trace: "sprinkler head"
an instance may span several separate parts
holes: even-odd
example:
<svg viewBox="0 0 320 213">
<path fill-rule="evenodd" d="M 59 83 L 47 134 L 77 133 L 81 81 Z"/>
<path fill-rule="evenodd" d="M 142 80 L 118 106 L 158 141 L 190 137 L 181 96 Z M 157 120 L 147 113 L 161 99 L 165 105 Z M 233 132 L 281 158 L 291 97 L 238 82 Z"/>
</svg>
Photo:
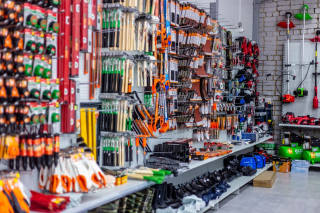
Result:
<svg viewBox="0 0 320 213">
<path fill-rule="evenodd" d="M 316 36 L 319 36 L 320 34 L 320 30 L 317 30 L 316 32 Z"/>
</svg>

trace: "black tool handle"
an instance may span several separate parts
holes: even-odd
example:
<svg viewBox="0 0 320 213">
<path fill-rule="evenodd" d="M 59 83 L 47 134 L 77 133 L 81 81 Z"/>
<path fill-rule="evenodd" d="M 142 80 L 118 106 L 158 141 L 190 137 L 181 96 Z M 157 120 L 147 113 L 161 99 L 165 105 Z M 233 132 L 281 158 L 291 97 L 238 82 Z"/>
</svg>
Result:
<svg viewBox="0 0 320 213">
<path fill-rule="evenodd" d="M 113 132 L 117 132 L 117 122 L 118 124 L 117 114 L 113 114 Z"/>
<path fill-rule="evenodd" d="M 118 94 L 121 95 L 122 95 L 122 90 L 123 76 L 120 74 L 118 74 L 118 81 L 119 79 L 118 88 Z"/>
<path fill-rule="evenodd" d="M 129 160 L 129 148 L 128 143 L 125 148 L 125 162 L 128 162 Z"/>
<path fill-rule="evenodd" d="M 129 149 L 129 161 L 132 162 L 133 160 L 133 146 L 130 146 Z"/>
</svg>

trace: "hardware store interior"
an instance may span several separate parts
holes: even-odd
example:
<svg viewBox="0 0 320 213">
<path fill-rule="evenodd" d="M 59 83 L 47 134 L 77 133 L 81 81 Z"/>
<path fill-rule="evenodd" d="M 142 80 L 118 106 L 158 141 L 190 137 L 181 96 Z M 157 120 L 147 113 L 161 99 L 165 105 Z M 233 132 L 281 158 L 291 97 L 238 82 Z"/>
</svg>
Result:
<svg viewBox="0 0 320 213">
<path fill-rule="evenodd" d="M 320 179 L 320 110 L 317 85 L 319 77 L 317 48 L 320 41 L 320 0 L 195 0 L 73 0 L 69 1 L 51 0 L 0 0 L 0 213 L 30 213 L 51 212 L 74 213 L 214 213 L 319 213 Z"/>
</svg>

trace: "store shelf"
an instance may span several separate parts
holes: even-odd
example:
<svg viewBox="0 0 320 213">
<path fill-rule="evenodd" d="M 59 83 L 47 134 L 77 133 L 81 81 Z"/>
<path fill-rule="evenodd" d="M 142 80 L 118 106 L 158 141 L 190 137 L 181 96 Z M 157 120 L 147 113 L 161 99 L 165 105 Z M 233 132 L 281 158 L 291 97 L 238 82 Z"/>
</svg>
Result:
<svg viewBox="0 0 320 213">
<path fill-rule="evenodd" d="M 226 191 L 228 192 L 223 193 L 220 197 L 215 200 L 210 201 L 208 205 L 199 212 L 199 213 L 203 213 L 214 207 L 216 205 L 221 201 L 227 197 L 232 194 L 246 184 L 252 180 L 263 172 L 267 170 L 271 167 L 272 167 L 272 164 L 267 164 L 264 168 L 260 169 L 258 169 L 256 174 L 252 176 L 244 176 L 240 177 L 229 183 L 228 183 L 231 187 Z"/>
<path fill-rule="evenodd" d="M 235 145 L 232 150 L 233 150 L 232 152 L 225 155 L 220 156 L 218 157 L 210 158 L 206 160 L 202 161 L 191 161 L 191 163 L 189 165 L 189 170 L 185 170 L 187 171 L 209 163 L 226 157 L 227 156 L 232 155 L 237 152 L 249 148 L 253 146 L 264 142 L 274 137 L 270 136 L 268 137 L 266 137 L 260 138 L 258 142 L 253 143 L 246 145 L 240 145 L 242 146 Z"/>
<path fill-rule="evenodd" d="M 80 206 L 73 208 L 67 209 L 62 213 L 73 213 L 78 212 L 76 213 L 84 212 L 120 198 L 130 194 L 154 185 L 154 183 L 149 181 L 128 180 L 128 183 L 120 186 L 115 186 L 114 188 L 106 189 L 102 189 L 95 193 L 83 194 Z M 260 143 L 262 143 L 272 138 L 272 136 L 261 138 L 259 141 L 248 145 L 234 146 L 233 151 L 225 155 L 218 157 L 211 158 L 207 160 L 201 161 L 192 161 L 189 165 L 189 169 L 183 172 L 187 172 L 198 167 L 206 164 L 220 159 L 233 154 L 237 152 L 251 147 Z M 170 178 L 169 176 L 167 179 L 174 178 L 172 174 Z M 245 178 L 246 177 L 242 177 L 238 179 Z"/>
<path fill-rule="evenodd" d="M 94 193 L 84 194 L 82 197 L 81 204 L 78 206 L 74 208 L 67 209 L 62 213 L 79 213 L 86 212 L 89 210 L 93 209 L 102 205 L 130 194 L 141 190 L 153 185 L 153 182 L 145 181 L 132 180 L 128 180 L 128 183 L 125 184 L 120 186 L 115 186 L 114 188 L 106 189 L 99 190 L 98 192 Z"/>
<path fill-rule="evenodd" d="M 320 167 L 320 163 L 316 163 L 312 165 L 310 162 L 310 167 Z"/>
<path fill-rule="evenodd" d="M 316 125 L 303 125 L 289 124 L 279 124 L 280 127 L 286 127 L 299 128 L 303 128 L 316 129 L 320 129 L 320 126 Z"/>
</svg>

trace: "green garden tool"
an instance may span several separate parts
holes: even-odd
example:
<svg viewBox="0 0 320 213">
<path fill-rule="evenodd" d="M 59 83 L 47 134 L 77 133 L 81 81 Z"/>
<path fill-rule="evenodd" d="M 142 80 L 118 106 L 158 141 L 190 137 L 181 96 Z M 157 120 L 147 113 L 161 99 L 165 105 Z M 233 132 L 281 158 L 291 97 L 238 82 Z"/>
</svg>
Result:
<svg viewBox="0 0 320 213">
<path fill-rule="evenodd" d="M 303 5 L 302 9 L 304 13 L 296 14 L 295 17 L 296 18 L 300 20 L 303 20 L 303 24 L 302 39 L 302 47 L 301 62 L 300 66 L 301 72 L 301 82 L 300 84 L 294 93 L 296 97 L 303 97 L 308 95 L 308 92 L 304 87 L 303 83 L 306 78 L 306 76 L 304 76 L 304 66 L 307 64 L 304 64 L 304 56 L 305 32 L 305 21 L 308 20 L 312 19 L 312 17 L 307 13 L 305 12 L 308 10 L 308 6 L 307 5 Z M 309 67 L 310 69 L 310 64 Z"/>
<path fill-rule="evenodd" d="M 294 16 L 296 18 L 300 20 L 303 20 L 304 18 L 305 15 L 305 20 L 309 20 L 313 18 L 307 13 L 305 12 L 308 11 L 308 7 L 307 5 L 303 5 L 302 9 L 303 11 L 303 13 L 299 13 Z"/>
</svg>

